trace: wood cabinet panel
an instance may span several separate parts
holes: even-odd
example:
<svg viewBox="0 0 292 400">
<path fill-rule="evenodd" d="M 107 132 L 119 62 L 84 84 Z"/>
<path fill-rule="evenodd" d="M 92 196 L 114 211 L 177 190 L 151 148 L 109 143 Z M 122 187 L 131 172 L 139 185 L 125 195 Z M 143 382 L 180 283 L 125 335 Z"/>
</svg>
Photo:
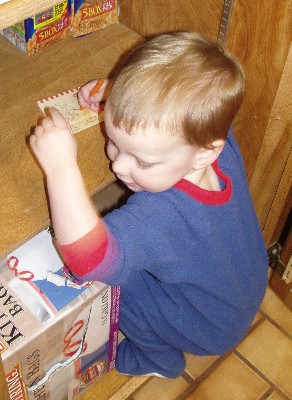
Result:
<svg viewBox="0 0 292 400">
<path fill-rule="evenodd" d="M 280 234 L 284 221 L 280 221 L 281 214 L 287 215 L 289 206 L 288 198 L 291 185 L 291 163 L 288 158 L 291 151 L 292 129 L 292 99 L 291 95 L 292 51 L 289 53 L 292 37 L 292 0 L 280 0 L 276 2 L 243 1 L 237 0 L 234 4 L 233 18 L 230 28 L 227 45 L 241 61 L 246 71 L 246 92 L 242 106 L 234 122 L 237 139 L 242 150 L 255 208 L 268 246 L 272 240 L 278 240 L 274 233 Z"/>
<path fill-rule="evenodd" d="M 214 1 L 212 0 L 182 0 L 178 1 L 164 0 L 119 0 L 121 10 L 120 21 L 141 35 L 146 37 L 169 31 L 178 30 L 182 30 L 199 31 L 216 39 L 219 26 L 221 12 L 223 5 L 223 0 Z"/>
<path fill-rule="evenodd" d="M 233 125 L 235 134 L 243 155 L 248 179 L 251 184 L 251 191 L 262 228 L 266 225 L 266 218 L 271 218 L 272 200 L 276 194 L 291 145 L 287 139 L 291 133 L 291 111 L 290 102 L 291 82 L 285 78 L 281 88 L 279 88 L 292 37 L 292 0 L 280 0 L 276 2 L 253 0 L 234 0 L 233 11 L 226 44 L 227 48 L 233 52 L 243 65 L 246 73 L 246 89 L 243 103 L 236 117 Z M 215 2 L 195 0 L 191 1 L 139 0 L 132 1 L 120 0 L 121 8 L 121 19 L 124 23 L 144 36 L 150 35 L 173 30 L 196 30 L 213 38 L 217 38 L 223 1 Z M 281 196 L 281 203 L 283 207 L 288 207 L 285 199 Z M 282 188 L 290 184 L 287 179 L 280 184 Z M 261 176 L 269 170 L 269 175 L 264 180 Z M 286 76 L 291 68 L 290 63 L 286 68 Z M 271 222 L 270 227 L 265 229 L 274 229 Z M 273 225 L 278 222 L 274 218 Z M 266 233 L 268 238 L 270 234 Z"/>
<path fill-rule="evenodd" d="M 288 198 L 291 185 L 292 173 L 292 150 L 292 93 L 291 89 L 292 75 L 292 43 L 290 50 L 269 117 L 267 127 L 250 185 L 258 215 L 261 224 L 264 229 L 264 234 L 268 244 L 271 242 L 273 235 L 272 233 L 281 215 L 281 210 L 286 204 L 286 199 Z M 272 205 L 274 209 L 271 211 Z"/>
<path fill-rule="evenodd" d="M 0 200 L 1 204 L 0 213 L 1 226 L 0 231 L 0 254 L 1 258 L 14 248 L 21 244 L 49 224 L 49 212 L 44 187 L 43 176 L 32 157 L 27 146 L 27 139 L 33 126 L 42 115 L 37 106 L 37 100 L 80 85 L 98 76 L 103 77 L 111 74 L 119 64 L 119 59 L 144 38 L 123 25 L 115 24 L 106 29 L 91 34 L 81 38 L 62 41 L 33 56 L 26 56 L 1 37 L 0 42 L 1 61 L 0 66 L 0 100 L 3 105 L 1 123 L 1 145 L 0 160 L 1 166 L 0 181 L 1 191 Z M 92 194 L 106 185 L 114 179 L 109 167 L 109 162 L 104 153 L 104 140 L 101 126 L 96 126 L 76 135 L 79 148 L 79 162 L 87 188 Z M 132 391 L 146 379 L 121 376 L 116 371 L 112 371 L 79 398 L 81 399 L 108 399 L 121 389 Z M 0 360 L 0 380 L 1 400 L 9 400 L 2 363 Z"/>
<path fill-rule="evenodd" d="M 0 125 L 1 129 L 0 176 L 0 222 L 0 256 L 3 257 L 46 227 L 49 223 L 49 212 L 44 185 L 44 178 L 30 152 L 27 140 L 34 125 L 43 114 L 36 104 L 38 100 L 57 94 L 80 85 L 98 76 L 106 77 L 115 69 L 119 62 L 120 57 L 143 39 L 136 33 L 121 24 L 114 25 L 81 38 L 74 38 L 61 41 L 34 55 L 28 56 L 22 53 L 0 36 L 0 50 L 1 54 L 0 73 L 0 103 L 6 106 L 2 109 Z M 78 160 L 88 191 L 92 194 L 101 189 L 114 180 L 109 168 L 109 162 L 104 151 L 105 142 L 102 132 L 102 124 L 77 134 L 76 138 L 79 146 Z"/>
<path fill-rule="evenodd" d="M 264 137 L 286 60 L 292 36 L 292 25 L 291 0 L 280 0 L 276 2 L 264 2 L 248 0 L 244 1 L 235 0 L 233 14 L 228 37 L 227 46 L 239 59 L 243 64 L 246 75 L 246 89 L 243 104 L 235 120 L 234 125 L 238 141 L 242 151 L 249 180 L 251 179 Z"/>
</svg>

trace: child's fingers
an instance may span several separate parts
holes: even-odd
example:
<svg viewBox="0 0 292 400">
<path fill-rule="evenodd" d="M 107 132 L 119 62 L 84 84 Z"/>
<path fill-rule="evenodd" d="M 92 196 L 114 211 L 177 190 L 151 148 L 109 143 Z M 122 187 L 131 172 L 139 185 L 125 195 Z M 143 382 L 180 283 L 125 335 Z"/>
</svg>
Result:
<svg viewBox="0 0 292 400">
<path fill-rule="evenodd" d="M 89 110 L 90 106 L 90 103 L 88 103 L 80 96 L 79 98 L 78 96 L 78 101 L 81 108 L 88 108 Z"/>
<path fill-rule="evenodd" d="M 89 101 L 90 94 L 95 85 L 97 81 L 98 80 L 94 80 L 89 82 L 80 88 L 78 92 L 78 100 L 84 101 L 86 103 L 90 102 Z"/>
<path fill-rule="evenodd" d="M 31 145 L 35 144 L 38 140 L 43 134 L 44 133 L 44 129 L 41 125 L 37 125 L 39 126 L 36 126 L 32 135 L 30 135 L 30 143 Z"/>
<path fill-rule="evenodd" d="M 102 94 L 100 93 L 105 89 L 102 89 L 103 84 L 103 80 L 92 80 L 80 88 L 78 93 L 77 96 L 79 103 L 82 108 L 85 108 L 90 109 L 93 102 L 100 102 L 102 98 Z"/>
<path fill-rule="evenodd" d="M 91 104 L 94 103 L 98 103 L 103 100 L 104 100 L 104 96 L 105 86 L 104 80 L 100 79 L 101 80 L 98 80 L 96 84 L 93 88 L 90 93 L 89 100 Z"/>
<path fill-rule="evenodd" d="M 67 124 L 65 119 L 62 115 L 56 108 L 53 107 L 49 109 L 51 117 L 52 123 L 53 121 L 54 126 L 59 127 L 67 127 Z"/>
<path fill-rule="evenodd" d="M 86 92 L 91 93 L 93 92 L 93 95 L 97 90 L 98 92 L 98 86 L 102 85 L 103 82 L 99 82 L 101 81 L 97 79 L 90 81 L 85 85 L 83 87 L 85 91 L 86 89 Z M 97 88 L 95 90 L 95 88 L 97 84 Z"/>
<path fill-rule="evenodd" d="M 98 103 L 103 100 L 103 96 L 101 92 L 98 92 L 94 94 L 89 97 L 90 105 L 94 103 Z"/>
<path fill-rule="evenodd" d="M 91 111 L 98 113 L 100 108 L 100 103 L 96 102 L 98 103 L 91 103 L 90 107 Z"/>
<path fill-rule="evenodd" d="M 37 125 L 34 130 L 34 135 L 37 136 L 41 135 L 44 131 L 44 130 L 43 126 L 39 125 Z"/>
<path fill-rule="evenodd" d="M 99 91 L 102 87 L 104 83 L 104 80 L 101 79 L 100 78 L 92 89 L 90 93 L 90 95 L 93 95 L 99 92 Z"/>
<path fill-rule="evenodd" d="M 33 135 L 32 133 L 29 138 L 30 145 L 34 148 L 37 142 L 39 137 L 44 133 L 44 128 L 40 125 L 36 126 L 34 129 Z"/>
<path fill-rule="evenodd" d="M 44 129 L 49 128 L 53 126 L 54 126 L 54 124 L 51 118 L 50 117 L 46 117 L 42 119 L 41 124 L 41 125 Z"/>
</svg>

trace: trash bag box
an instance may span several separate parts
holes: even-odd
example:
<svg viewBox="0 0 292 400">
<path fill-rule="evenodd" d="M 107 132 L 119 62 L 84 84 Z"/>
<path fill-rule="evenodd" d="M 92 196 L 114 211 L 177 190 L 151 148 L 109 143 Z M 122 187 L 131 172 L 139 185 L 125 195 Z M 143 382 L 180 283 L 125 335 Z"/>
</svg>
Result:
<svg viewBox="0 0 292 400">
<path fill-rule="evenodd" d="M 0 348 L 10 399 L 14 400 L 27 399 L 58 400 L 73 399 L 95 381 L 99 379 L 115 366 L 118 338 L 118 328 L 120 293 L 120 287 L 116 286 L 111 287 L 99 282 L 87 283 L 83 286 L 77 286 L 63 275 L 63 263 L 56 250 L 49 229 L 46 229 L 1 261 L 0 276 Z"/>
</svg>

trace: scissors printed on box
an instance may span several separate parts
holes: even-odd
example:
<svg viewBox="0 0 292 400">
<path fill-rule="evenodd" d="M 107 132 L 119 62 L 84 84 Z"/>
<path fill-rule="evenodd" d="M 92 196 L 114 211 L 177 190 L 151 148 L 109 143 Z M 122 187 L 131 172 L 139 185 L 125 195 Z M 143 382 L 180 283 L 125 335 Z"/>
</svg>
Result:
<svg viewBox="0 0 292 400">
<path fill-rule="evenodd" d="M 12 256 L 8 258 L 6 264 L 9 269 L 13 271 L 14 271 L 15 276 L 24 281 L 30 281 L 34 279 L 34 274 L 30 271 L 25 270 L 21 271 L 18 270 L 18 267 L 19 261 L 16 256 Z"/>
</svg>

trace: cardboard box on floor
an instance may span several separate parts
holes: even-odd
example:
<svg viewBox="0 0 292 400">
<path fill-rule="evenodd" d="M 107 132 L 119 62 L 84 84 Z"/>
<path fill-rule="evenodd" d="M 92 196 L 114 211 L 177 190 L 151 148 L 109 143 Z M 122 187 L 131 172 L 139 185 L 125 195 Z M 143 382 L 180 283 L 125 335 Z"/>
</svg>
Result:
<svg viewBox="0 0 292 400">
<path fill-rule="evenodd" d="M 120 288 L 107 286 L 101 283 L 95 283 L 88 287 L 79 288 L 69 287 L 61 272 L 62 263 L 52 243 L 52 239 L 47 229 L 18 249 L 1 262 L 0 277 L 0 348 L 9 394 L 11 400 L 29 399 L 58 400 L 73 399 L 91 383 L 97 380 L 114 367 L 117 347 Z"/>
</svg>

